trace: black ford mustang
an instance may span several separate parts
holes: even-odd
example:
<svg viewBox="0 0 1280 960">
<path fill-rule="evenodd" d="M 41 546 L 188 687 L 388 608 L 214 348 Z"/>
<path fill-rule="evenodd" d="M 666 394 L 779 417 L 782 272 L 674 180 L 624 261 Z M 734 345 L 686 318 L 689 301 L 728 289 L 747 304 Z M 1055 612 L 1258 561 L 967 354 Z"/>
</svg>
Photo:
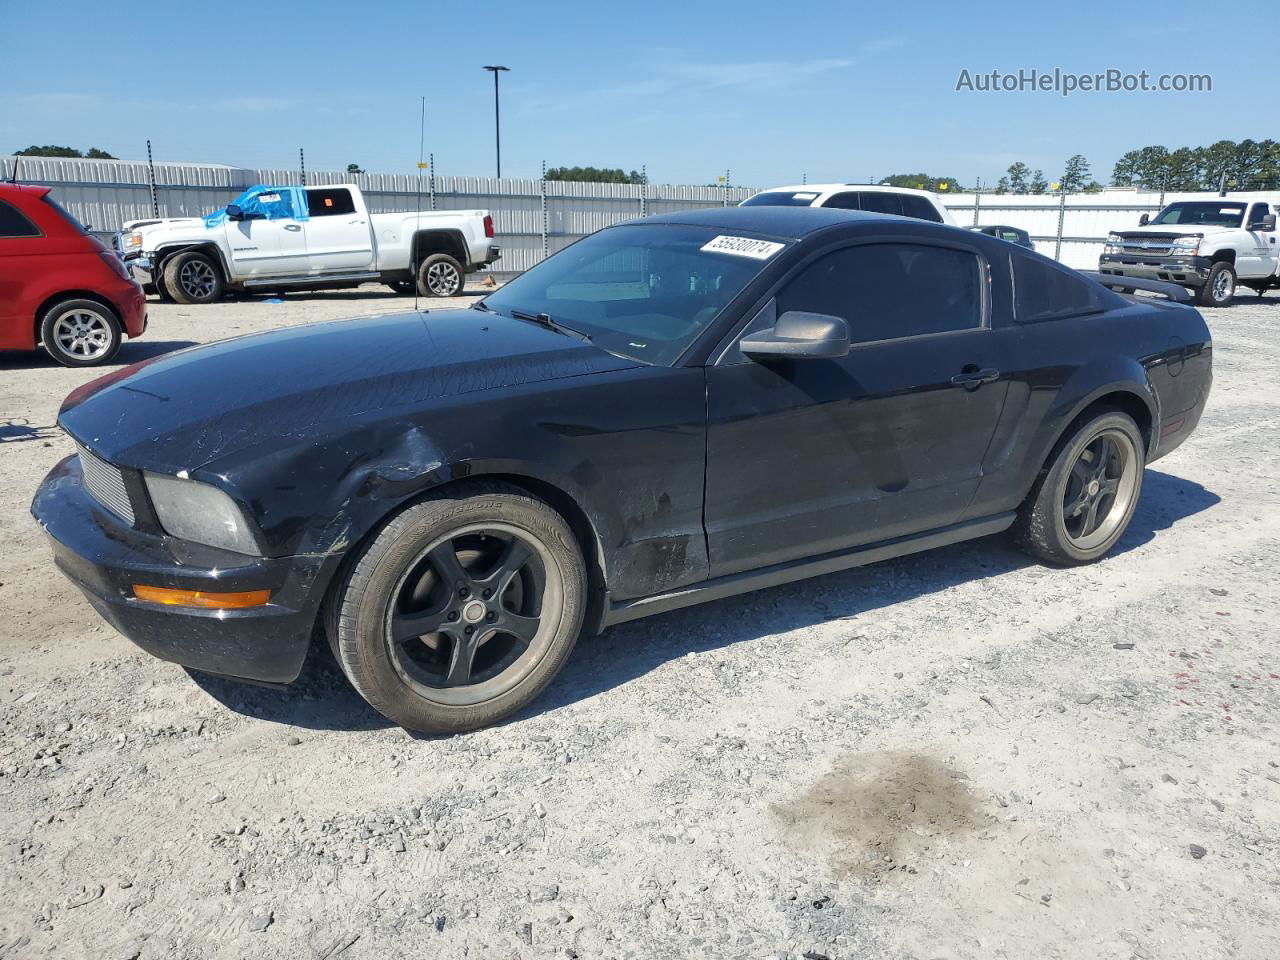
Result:
<svg viewBox="0 0 1280 960">
<path fill-rule="evenodd" d="M 1096 561 L 1121 537 L 1141 493 L 1144 465 L 1184 441 L 1202 414 L 1211 381 L 1211 338 L 1199 313 L 1181 304 L 1123 297 L 1040 256 L 991 237 L 920 221 L 823 209 L 744 207 L 657 217 L 609 228 L 576 243 L 466 310 L 337 321 L 235 339 L 142 363 L 88 384 L 66 399 L 59 421 L 80 449 L 49 473 L 32 507 L 51 537 L 57 564 L 120 631 L 153 654 L 203 671 L 281 684 L 296 678 L 318 627 L 356 689 L 385 716 L 414 730 L 457 731 L 492 723 L 528 703 L 564 665 L 579 631 L 1008 529 L 1035 555 L 1057 565 Z"/>
</svg>

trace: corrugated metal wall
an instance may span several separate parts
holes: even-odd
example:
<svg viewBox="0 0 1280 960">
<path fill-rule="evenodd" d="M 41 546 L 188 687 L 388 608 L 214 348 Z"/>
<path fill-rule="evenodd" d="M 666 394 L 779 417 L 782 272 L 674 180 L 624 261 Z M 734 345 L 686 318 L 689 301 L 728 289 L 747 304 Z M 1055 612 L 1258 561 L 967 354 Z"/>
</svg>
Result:
<svg viewBox="0 0 1280 960">
<path fill-rule="evenodd" d="M 757 191 L 750 188 L 545 182 L 538 180 L 505 178 L 421 176 L 410 174 L 350 174 L 343 171 L 306 171 L 306 182 L 311 185 L 355 182 L 361 187 L 373 212 L 412 211 L 420 202 L 423 210 L 487 209 L 492 213 L 503 257 L 495 266 L 499 273 L 521 272 L 541 260 L 545 251 L 554 253 L 579 237 L 616 222 L 644 215 L 736 204 Z M 9 179 L 17 162 L 20 181 L 54 186 L 56 200 L 96 233 L 111 234 L 124 223 L 154 216 L 147 164 L 138 162 L 16 157 L 0 157 L 0 179 Z M 251 169 L 199 164 L 155 164 L 156 202 L 160 216 L 200 216 L 222 208 L 250 185 L 299 183 L 302 175 L 298 169 Z"/>
<path fill-rule="evenodd" d="M 611 224 L 634 217 L 738 203 L 756 192 L 755 188 L 577 183 L 504 178 L 419 176 L 411 174 L 349 174 L 344 171 L 306 171 L 308 184 L 359 183 L 374 213 L 411 210 L 420 202 L 423 209 L 489 209 L 504 253 L 496 273 L 520 272 L 581 236 Z M 1067 196 L 1032 196 L 952 194 L 943 199 L 960 226 L 1006 224 L 1029 231 L 1039 251 L 1076 268 L 1095 268 L 1107 232 L 1136 226 L 1140 213 L 1154 213 L 1161 207 L 1161 195 L 1130 190 Z M 124 222 L 154 215 L 147 165 L 140 162 L 14 157 L 0 157 L 0 179 L 9 179 L 18 163 L 20 180 L 55 186 L 57 200 L 96 232 L 112 233 Z M 301 173 L 295 169 L 244 169 L 218 164 L 156 164 L 156 202 L 161 216 L 198 216 L 219 209 L 252 184 L 300 183 Z M 1164 201 L 1213 198 L 1214 193 L 1169 194 Z M 1274 194 L 1239 193 L 1230 199 L 1268 198 L 1276 203 Z"/>
</svg>

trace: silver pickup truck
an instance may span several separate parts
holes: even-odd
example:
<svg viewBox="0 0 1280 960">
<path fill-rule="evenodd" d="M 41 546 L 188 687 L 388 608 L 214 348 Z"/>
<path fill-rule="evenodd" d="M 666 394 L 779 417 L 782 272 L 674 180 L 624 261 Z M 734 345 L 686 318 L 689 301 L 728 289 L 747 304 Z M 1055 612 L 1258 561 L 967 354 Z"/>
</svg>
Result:
<svg viewBox="0 0 1280 960">
<path fill-rule="evenodd" d="M 165 299 L 191 304 L 216 302 L 228 291 L 258 292 L 349 287 L 371 281 L 383 281 L 400 293 L 418 292 L 429 297 L 453 297 L 462 291 L 466 275 L 500 259 L 492 218 L 485 209 L 371 214 L 359 187 L 347 184 L 309 187 L 252 187 L 222 211 L 203 217 L 142 220 L 126 223 L 113 241 L 133 277 Z"/>
</svg>

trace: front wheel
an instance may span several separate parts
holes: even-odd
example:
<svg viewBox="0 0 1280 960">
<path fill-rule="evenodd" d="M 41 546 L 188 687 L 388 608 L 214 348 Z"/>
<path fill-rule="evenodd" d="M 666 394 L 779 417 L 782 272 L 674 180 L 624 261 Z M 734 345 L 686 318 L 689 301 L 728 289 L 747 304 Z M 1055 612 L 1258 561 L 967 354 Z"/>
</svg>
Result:
<svg viewBox="0 0 1280 960">
<path fill-rule="evenodd" d="M 1235 291 L 1237 279 L 1234 269 L 1229 263 L 1219 262 L 1213 265 L 1204 286 L 1197 291 L 1196 299 L 1197 305 L 1215 307 L 1225 307 L 1231 304 Z"/>
<path fill-rule="evenodd" d="M 463 291 L 465 280 L 465 272 L 458 260 L 448 254 L 438 253 L 425 258 L 419 268 L 417 281 L 419 293 L 423 296 L 444 298 L 459 296 Z"/>
<path fill-rule="evenodd" d="M 45 312 L 41 322 L 41 339 L 50 356 L 62 365 L 72 367 L 86 367 L 107 363 L 116 355 L 122 343 L 121 325 L 112 311 L 96 301 L 77 299 L 59 302 Z"/>
<path fill-rule="evenodd" d="M 327 626 L 337 659 L 356 690 L 380 713 L 408 729 L 433 733 L 456 733 L 494 724 L 519 710 L 539 694 L 564 665 L 576 641 L 583 615 L 586 578 L 582 557 L 568 523 L 550 507 L 517 489 L 497 484 L 473 484 L 427 499 L 396 516 L 371 541 L 336 588 L 328 607 Z"/>
<path fill-rule="evenodd" d="M 209 255 L 199 251 L 184 251 L 174 255 L 165 264 L 163 271 L 163 283 L 169 294 L 176 302 L 184 304 L 205 304 L 215 302 L 223 296 L 225 282 L 220 267 Z"/>
<path fill-rule="evenodd" d="M 1100 559 L 1126 531 L 1141 492 L 1145 463 L 1144 444 L 1134 419 L 1116 410 L 1096 415 L 1081 426 L 1063 442 L 1025 502 L 1012 529 L 1015 538 L 1029 552 L 1043 561 L 1062 566 L 1086 564 Z"/>
</svg>

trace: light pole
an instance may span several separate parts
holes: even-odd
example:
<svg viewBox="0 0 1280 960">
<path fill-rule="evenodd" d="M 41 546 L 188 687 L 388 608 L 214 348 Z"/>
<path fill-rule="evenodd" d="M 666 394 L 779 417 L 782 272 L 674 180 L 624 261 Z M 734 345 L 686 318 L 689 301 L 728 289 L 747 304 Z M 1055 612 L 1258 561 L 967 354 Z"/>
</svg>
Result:
<svg viewBox="0 0 1280 960">
<path fill-rule="evenodd" d="M 500 125 L 499 120 L 499 72 L 509 72 L 509 68 L 501 65 L 487 65 L 482 68 L 493 73 L 494 81 L 495 115 L 495 142 L 497 177 L 501 178 Z"/>
</svg>

